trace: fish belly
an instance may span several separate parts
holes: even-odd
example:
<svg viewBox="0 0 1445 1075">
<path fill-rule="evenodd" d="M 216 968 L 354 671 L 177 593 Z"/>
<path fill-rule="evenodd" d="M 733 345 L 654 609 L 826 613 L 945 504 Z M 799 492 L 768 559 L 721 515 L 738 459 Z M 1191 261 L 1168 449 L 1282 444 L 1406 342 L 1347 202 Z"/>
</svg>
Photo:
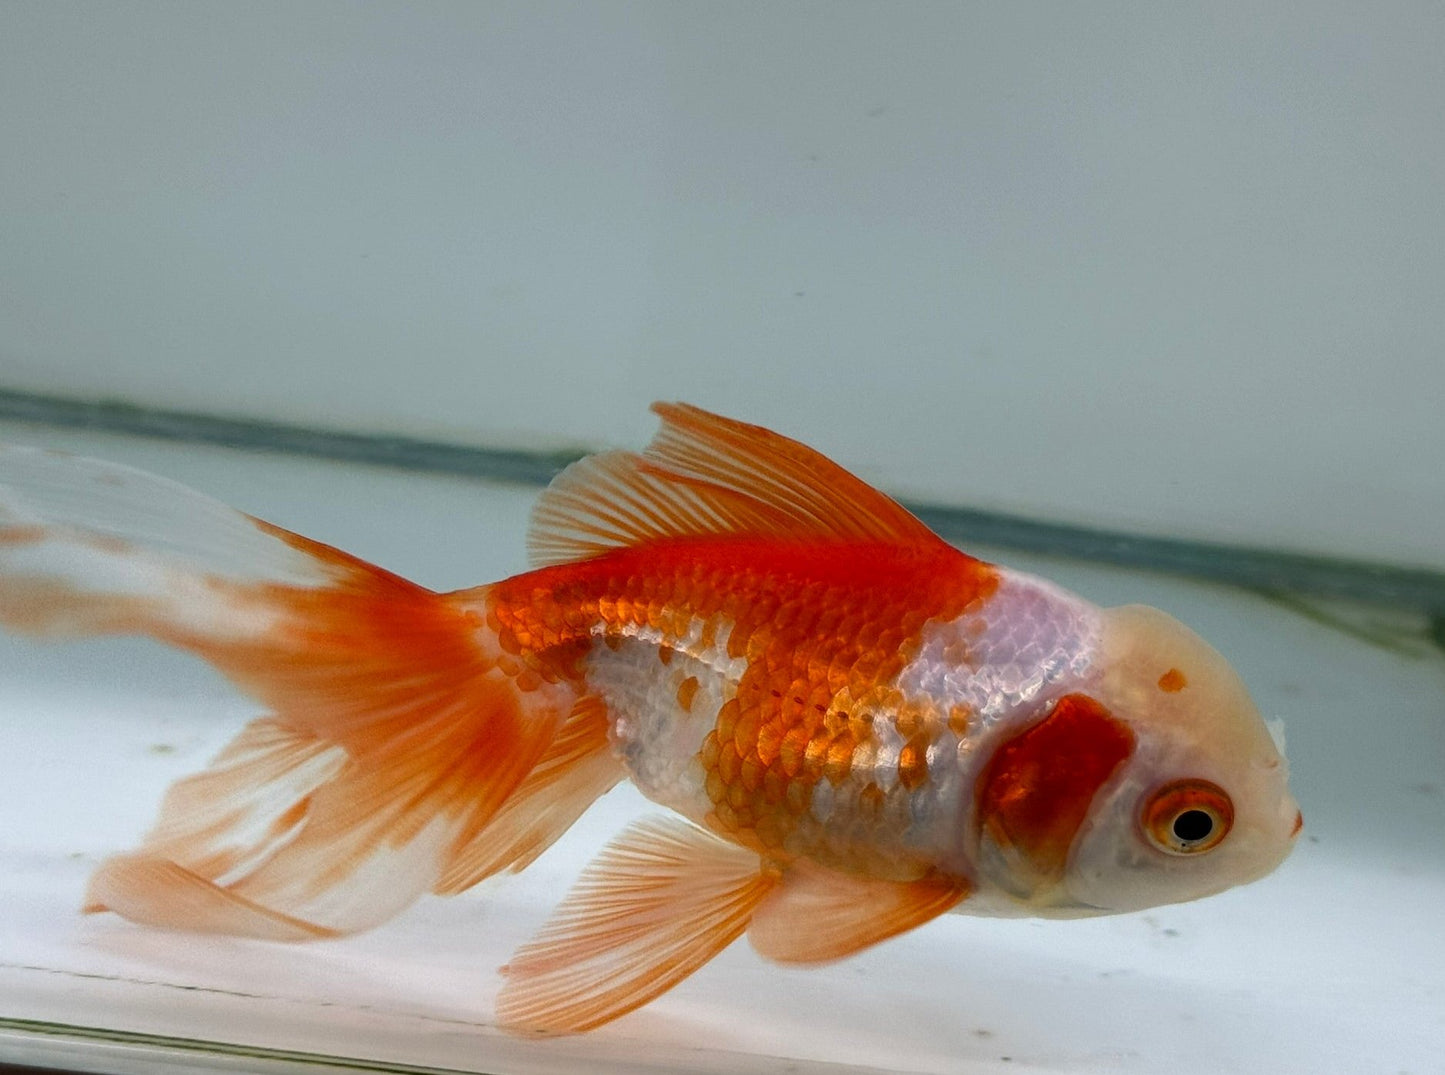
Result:
<svg viewBox="0 0 1445 1075">
<path fill-rule="evenodd" d="M 597 642 L 584 663 L 586 688 L 604 701 L 610 714 L 612 748 L 624 765 L 632 782 L 645 796 L 704 826 L 713 805 L 707 793 L 707 772 L 701 757 L 705 740 L 714 730 L 720 712 L 734 697 L 747 661 L 727 654 L 726 636 L 703 643 L 705 625 L 697 620 L 689 637 L 668 637 L 644 625 L 629 625 Z"/>
</svg>

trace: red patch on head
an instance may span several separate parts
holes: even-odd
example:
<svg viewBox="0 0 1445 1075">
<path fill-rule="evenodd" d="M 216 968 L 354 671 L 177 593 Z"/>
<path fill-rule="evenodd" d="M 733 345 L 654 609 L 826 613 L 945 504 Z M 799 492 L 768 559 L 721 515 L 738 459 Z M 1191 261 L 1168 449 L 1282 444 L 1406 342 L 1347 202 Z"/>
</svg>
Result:
<svg viewBox="0 0 1445 1075">
<path fill-rule="evenodd" d="M 1169 693 L 1175 693 L 1182 690 L 1187 684 L 1187 680 L 1183 672 L 1177 668 L 1170 668 L 1158 679 L 1157 684 L 1160 690 Z"/>
<path fill-rule="evenodd" d="M 1040 882 L 1056 881 L 1065 871 L 1069 851 L 1096 792 L 1133 750 L 1134 733 L 1094 699 L 1080 693 L 1061 697 L 1046 718 L 999 746 L 985 769 L 978 789 L 978 813 L 982 830 L 1003 849 L 1011 849 L 1029 862 Z"/>
</svg>

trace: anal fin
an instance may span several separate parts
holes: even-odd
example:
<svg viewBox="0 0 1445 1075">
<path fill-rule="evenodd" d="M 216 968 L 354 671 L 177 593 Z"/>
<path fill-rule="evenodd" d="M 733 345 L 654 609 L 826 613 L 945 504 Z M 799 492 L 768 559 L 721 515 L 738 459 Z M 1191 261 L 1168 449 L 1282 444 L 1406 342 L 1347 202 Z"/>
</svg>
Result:
<svg viewBox="0 0 1445 1075">
<path fill-rule="evenodd" d="M 455 848 L 433 890 L 437 895 L 454 895 L 505 869 L 515 873 L 525 868 L 553 844 L 597 798 L 612 788 L 625 775 L 621 763 L 611 754 L 606 704 L 600 699 L 591 695 L 580 698 L 539 762 L 481 831 Z"/>
<path fill-rule="evenodd" d="M 779 875 L 763 867 L 756 853 L 732 845 L 680 819 L 661 818 L 637 822 L 616 839 L 591 865 L 536 938 L 521 948 L 504 972 L 508 980 L 496 1003 L 499 1021 L 508 1029 L 558 1033 L 586 1031 L 616 1018 L 652 1000 L 706 963 L 745 931 L 754 910 L 776 884 Z"/>
<path fill-rule="evenodd" d="M 778 963 L 813 964 L 840 959 L 914 928 L 947 911 L 967 897 L 971 888 L 961 879 L 937 875 L 909 882 L 877 880 L 852 876 L 800 864 L 789 869 L 783 880 L 756 909 L 747 935 L 757 953 Z"/>
</svg>

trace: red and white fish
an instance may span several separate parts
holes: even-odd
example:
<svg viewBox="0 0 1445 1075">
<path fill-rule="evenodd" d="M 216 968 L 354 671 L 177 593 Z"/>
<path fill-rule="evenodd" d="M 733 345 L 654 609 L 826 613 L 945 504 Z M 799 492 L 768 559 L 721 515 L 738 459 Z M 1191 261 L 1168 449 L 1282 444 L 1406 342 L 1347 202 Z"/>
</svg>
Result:
<svg viewBox="0 0 1445 1075">
<path fill-rule="evenodd" d="M 166 481 L 120 466 L 24 449 L 0 453 L 0 623 L 34 635 L 141 632 L 204 657 L 267 708 L 205 770 L 174 785 L 143 845 L 100 866 L 85 904 L 151 925 L 293 941 L 336 936 L 378 925 L 427 891 L 448 895 L 532 862 L 602 793 L 624 778 L 673 813 L 631 826 L 602 852 L 545 927 L 509 964 L 497 1016 L 509 1028 L 576 1032 L 601 1025 L 657 997 L 745 933 L 761 955 L 781 963 L 813 964 L 841 958 L 949 912 L 1064 917 L 1126 911 L 1208 895 L 1268 873 L 1288 854 L 1301 823 L 1280 749 L 1224 658 L 1178 622 L 1148 607 L 1100 609 L 1046 581 L 964 556 L 891 500 L 796 441 L 684 405 L 658 405 L 663 429 L 643 453 L 602 453 L 568 467 L 538 501 L 529 538 L 534 570 L 494 584 L 441 595 Z"/>
</svg>

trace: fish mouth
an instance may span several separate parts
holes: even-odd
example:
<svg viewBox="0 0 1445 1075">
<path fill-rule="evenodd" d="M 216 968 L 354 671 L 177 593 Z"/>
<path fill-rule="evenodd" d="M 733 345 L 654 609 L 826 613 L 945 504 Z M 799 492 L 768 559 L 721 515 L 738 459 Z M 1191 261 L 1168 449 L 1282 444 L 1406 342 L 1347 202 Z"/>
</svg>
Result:
<svg viewBox="0 0 1445 1075">
<path fill-rule="evenodd" d="M 1304 825 L 1302 811 L 1297 809 L 1294 823 L 1290 833 L 1290 840 L 1295 839 L 1301 831 Z"/>
</svg>

